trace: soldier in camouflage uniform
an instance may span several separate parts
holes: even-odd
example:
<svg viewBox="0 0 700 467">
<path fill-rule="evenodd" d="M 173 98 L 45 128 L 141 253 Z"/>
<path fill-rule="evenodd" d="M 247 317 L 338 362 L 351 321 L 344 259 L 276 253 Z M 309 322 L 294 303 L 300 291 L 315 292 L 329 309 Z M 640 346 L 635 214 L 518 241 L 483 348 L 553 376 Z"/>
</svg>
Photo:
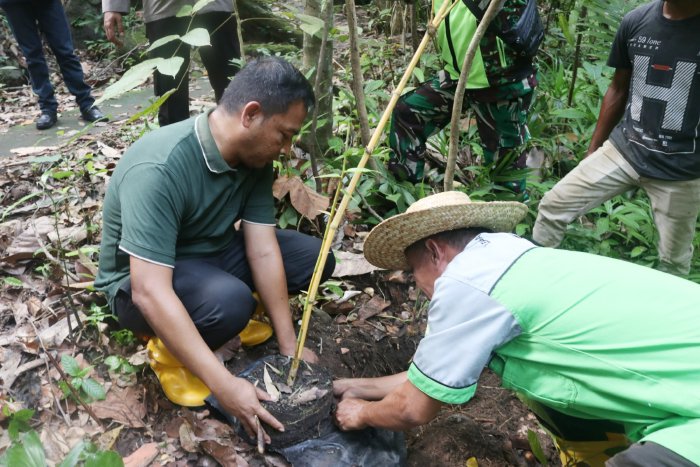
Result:
<svg viewBox="0 0 700 467">
<path fill-rule="evenodd" d="M 531 57 L 518 53 L 507 45 L 495 32 L 500 24 L 516 24 L 528 0 L 506 0 L 505 5 L 481 41 L 468 77 L 462 111 L 474 110 L 485 161 L 490 167 L 503 157 L 513 158 L 513 167 L 525 168 L 524 144 L 531 138 L 526 123 L 534 89 L 537 84 L 536 71 Z M 392 152 L 388 168 L 400 180 L 418 181 L 423 177 L 426 140 L 438 132 L 450 122 L 453 103 L 461 66 L 469 44 L 477 28 L 478 20 L 463 2 L 455 6 L 437 31 L 437 42 L 445 68 L 432 78 L 400 98 L 392 115 L 389 139 Z M 523 192 L 526 183 L 523 179 L 508 186 L 517 193 Z M 433 5 L 436 12 L 444 0 L 436 0 Z"/>
</svg>

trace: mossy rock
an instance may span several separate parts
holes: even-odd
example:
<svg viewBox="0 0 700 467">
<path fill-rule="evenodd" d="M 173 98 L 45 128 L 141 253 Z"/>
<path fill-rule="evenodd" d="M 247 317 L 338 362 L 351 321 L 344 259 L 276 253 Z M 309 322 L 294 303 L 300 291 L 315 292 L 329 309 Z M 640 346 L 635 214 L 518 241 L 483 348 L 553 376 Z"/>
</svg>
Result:
<svg viewBox="0 0 700 467">
<path fill-rule="evenodd" d="M 0 85 L 7 86 L 21 86 L 29 83 L 22 69 L 17 66 L 9 65 L 0 65 Z"/>
</svg>

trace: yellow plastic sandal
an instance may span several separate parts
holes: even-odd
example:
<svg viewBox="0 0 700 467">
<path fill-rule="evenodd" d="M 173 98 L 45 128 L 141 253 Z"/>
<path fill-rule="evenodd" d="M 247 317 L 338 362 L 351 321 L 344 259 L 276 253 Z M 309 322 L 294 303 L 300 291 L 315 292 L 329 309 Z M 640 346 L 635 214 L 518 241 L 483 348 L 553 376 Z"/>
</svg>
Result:
<svg viewBox="0 0 700 467">
<path fill-rule="evenodd" d="M 167 398 L 174 403 L 186 407 L 196 407 L 204 405 L 204 399 L 210 395 L 210 391 L 203 382 L 180 363 L 167 349 L 159 338 L 155 337 L 148 340 L 147 346 L 150 366 L 156 375 Z"/>
<path fill-rule="evenodd" d="M 563 465 L 588 465 L 592 467 L 604 467 L 606 461 L 619 452 L 629 447 L 630 442 L 623 433 L 606 433 L 608 440 L 602 441 L 569 441 L 559 437 L 553 436 L 554 440 L 559 449 L 560 457 Z"/>
<path fill-rule="evenodd" d="M 273 335 L 273 331 L 270 325 L 263 321 L 266 315 L 265 309 L 258 293 L 253 291 L 253 296 L 257 303 L 256 308 L 246 327 L 241 332 L 239 335 L 242 346 L 254 346 L 265 342 Z"/>
<path fill-rule="evenodd" d="M 265 342 L 272 336 L 273 330 L 269 324 L 259 321 L 251 319 L 239 335 L 242 346 L 254 346 Z"/>
</svg>

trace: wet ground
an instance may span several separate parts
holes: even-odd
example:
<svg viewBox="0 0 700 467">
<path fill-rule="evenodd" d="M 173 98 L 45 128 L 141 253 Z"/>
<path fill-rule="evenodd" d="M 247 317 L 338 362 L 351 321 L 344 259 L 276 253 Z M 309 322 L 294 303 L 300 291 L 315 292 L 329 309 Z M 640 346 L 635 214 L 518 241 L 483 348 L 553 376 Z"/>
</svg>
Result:
<svg viewBox="0 0 700 467">
<path fill-rule="evenodd" d="M 103 103 L 99 106 L 105 115 L 109 117 L 112 123 L 103 123 L 89 124 L 80 118 L 80 113 L 72 100 L 72 96 L 60 96 L 63 105 L 59 107 L 59 115 L 57 125 L 47 130 L 37 130 L 34 122 L 40 113 L 38 106 L 28 100 L 22 107 L 21 114 L 15 115 L 13 120 L 19 124 L 0 127 L 0 157 L 6 157 L 25 153 L 38 152 L 38 147 L 59 147 L 82 135 L 95 135 L 100 133 L 109 125 L 127 120 L 131 116 L 148 107 L 153 99 L 153 91 L 151 85 L 146 85 Z M 190 81 L 191 112 L 199 112 L 201 108 L 211 105 L 211 88 L 206 78 L 197 78 Z"/>
</svg>

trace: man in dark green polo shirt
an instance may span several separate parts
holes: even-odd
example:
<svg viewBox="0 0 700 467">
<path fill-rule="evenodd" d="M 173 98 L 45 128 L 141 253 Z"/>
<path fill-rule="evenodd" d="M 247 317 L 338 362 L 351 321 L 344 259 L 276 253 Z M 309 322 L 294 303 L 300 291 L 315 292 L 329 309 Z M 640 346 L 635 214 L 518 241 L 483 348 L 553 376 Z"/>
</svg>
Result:
<svg viewBox="0 0 700 467">
<path fill-rule="evenodd" d="M 299 131 L 315 96 L 309 83 L 299 71 L 280 58 L 264 58 L 249 63 L 230 84 L 216 108 L 197 117 L 156 130 L 135 143 L 123 156 L 111 179 L 104 203 L 102 244 L 97 288 L 105 292 L 121 325 L 143 336 L 158 336 L 149 342 L 152 365 L 168 398 L 182 405 L 201 405 L 209 392 L 253 434 L 256 416 L 278 429 L 284 428 L 258 402 L 267 396 L 244 380 L 231 375 L 211 351 L 243 331 L 257 303 L 250 292 L 258 292 L 276 334 L 281 354 L 292 355 L 297 344 L 288 302 L 288 294 L 307 288 L 320 247 L 320 240 L 297 232 L 275 230 L 272 161 L 289 152 L 293 136 Z M 335 263 L 332 259 L 325 265 L 324 276 L 329 277 Z M 314 362 L 318 357 L 307 348 L 303 358 Z M 239 231 L 233 226 L 241 220 Z"/>
</svg>

